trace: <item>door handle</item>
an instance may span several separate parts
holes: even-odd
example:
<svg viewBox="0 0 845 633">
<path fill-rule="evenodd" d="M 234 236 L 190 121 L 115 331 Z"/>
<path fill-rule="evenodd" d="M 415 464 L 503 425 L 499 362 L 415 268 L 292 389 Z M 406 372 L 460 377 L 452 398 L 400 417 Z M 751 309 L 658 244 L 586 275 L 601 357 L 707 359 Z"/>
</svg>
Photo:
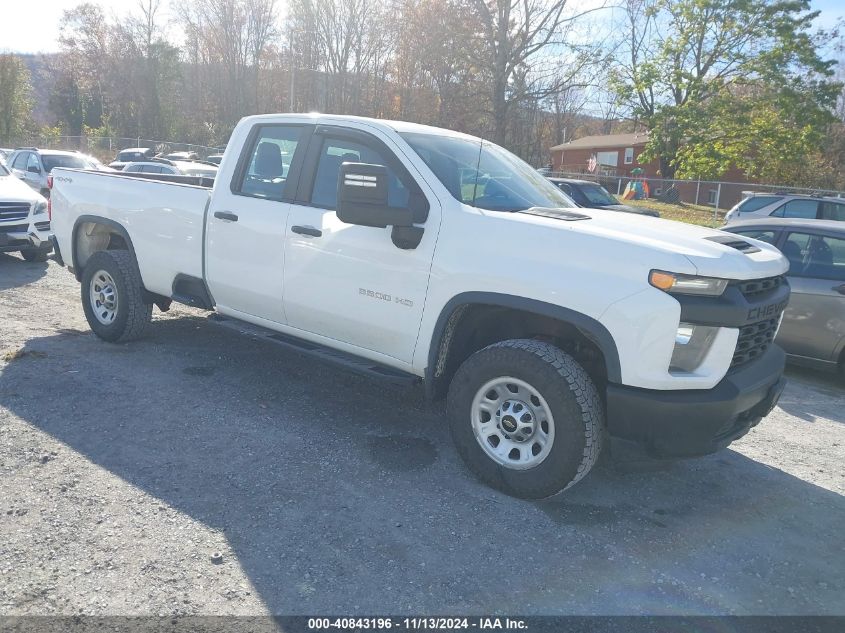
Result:
<svg viewBox="0 0 845 633">
<path fill-rule="evenodd" d="M 299 234 L 315 237 L 322 237 L 322 231 L 312 227 L 295 225 L 291 227 L 292 232 Z"/>
<path fill-rule="evenodd" d="M 215 218 L 236 222 L 238 221 L 238 216 L 232 212 L 226 211 L 217 211 L 213 214 Z"/>
<path fill-rule="evenodd" d="M 834 286 L 832 289 L 840 294 L 845 295 L 845 284 L 842 284 L 838 286 Z"/>
</svg>

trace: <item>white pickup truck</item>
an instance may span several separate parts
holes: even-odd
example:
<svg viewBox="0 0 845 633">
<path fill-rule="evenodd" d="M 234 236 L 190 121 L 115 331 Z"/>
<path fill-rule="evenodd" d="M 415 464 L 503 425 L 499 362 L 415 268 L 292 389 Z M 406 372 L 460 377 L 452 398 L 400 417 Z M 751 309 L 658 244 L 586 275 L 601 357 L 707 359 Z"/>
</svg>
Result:
<svg viewBox="0 0 845 633">
<path fill-rule="evenodd" d="M 414 124 L 341 116 L 288 114 L 245 117 L 235 129 L 212 188 L 184 181 L 137 179 L 129 175 L 56 169 L 52 193 L 53 246 L 80 281 L 83 307 L 93 332 L 107 341 L 129 341 L 145 332 L 154 305 L 166 311 L 173 300 L 215 312 L 213 320 L 389 380 L 422 380 L 430 397 L 447 396 L 448 423 L 460 455 L 482 480 L 510 494 L 527 498 L 547 497 L 573 485 L 592 468 L 606 439 L 642 448 L 659 457 L 684 457 L 712 453 L 744 434 L 773 408 L 783 387 L 784 353 L 772 343 L 789 295 L 786 260 L 770 245 L 719 231 L 609 211 L 579 209 L 531 167 L 498 146 L 459 133 Z"/>
</svg>

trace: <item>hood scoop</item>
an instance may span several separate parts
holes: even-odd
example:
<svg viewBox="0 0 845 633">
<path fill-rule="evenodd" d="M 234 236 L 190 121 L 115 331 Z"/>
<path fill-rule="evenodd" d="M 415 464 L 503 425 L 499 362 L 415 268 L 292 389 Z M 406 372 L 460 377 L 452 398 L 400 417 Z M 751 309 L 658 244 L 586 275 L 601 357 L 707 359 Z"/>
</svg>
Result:
<svg viewBox="0 0 845 633">
<path fill-rule="evenodd" d="M 738 238 L 734 235 L 729 235 L 719 235 L 705 238 L 705 239 L 730 247 L 747 254 L 760 252 L 759 248 L 750 243 Z"/>
<path fill-rule="evenodd" d="M 589 220 L 592 217 L 590 216 L 565 209 L 555 208 L 533 207 L 517 212 L 521 213 L 560 220 L 567 221 Z"/>
</svg>

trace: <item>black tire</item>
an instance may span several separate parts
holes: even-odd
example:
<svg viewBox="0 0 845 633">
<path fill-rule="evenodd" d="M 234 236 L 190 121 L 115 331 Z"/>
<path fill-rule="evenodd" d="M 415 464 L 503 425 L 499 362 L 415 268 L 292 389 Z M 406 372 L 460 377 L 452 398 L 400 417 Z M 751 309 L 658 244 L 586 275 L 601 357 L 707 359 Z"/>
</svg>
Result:
<svg viewBox="0 0 845 633">
<path fill-rule="evenodd" d="M 478 351 L 462 364 L 451 383 L 447 401 L 447 409 L 451 433 L 459 454 L 474 473 L 487 484 L 508 494 L 519 498 L 536 499 L 552 496 L 572 486 L 587 474 L 600 456 L 604 428 L 604 413 L 597 389 L 585 371 L 572 357 L 553 345 L 533 340 L 518 339 L 500 342 Z M 554 438 L 547 456 L 537 465 L 524 470 L 516 470 L 496 462 L 482 448 L 473 431 L 472 404 L 477 392 L 489 381 L 499 377 L 510 377 L 524 381 L 536 389 L 545 400 L 554 419 Z"/>
<path fill-rule="evenodd" d="M 22 250 L 21 254 L 24 260 L 28 262 L 46 262 L 51 251 L 51 248 L 41 249 L 30 249 Z"/>
<path fill-rule="evenodd" d="M 153 304 L 145 301 L 141 277 L 134 257 L 127 251 L 123 250 L 97 251 L 88 260 L 83 271 L 81 283 L 81 295 L 84 312 L 90 327 L 97 336 L 109 342 L 124 342 L 134 340 L 142 336 L 151 320 Z M 108 324 L 101 323 L 94 313 L 90 298 L 90 289 L 92 278 L 100 271 L 106 271 L 114 281 L 117 298 L 117 306 L 114 320 Z"/>
</svg>

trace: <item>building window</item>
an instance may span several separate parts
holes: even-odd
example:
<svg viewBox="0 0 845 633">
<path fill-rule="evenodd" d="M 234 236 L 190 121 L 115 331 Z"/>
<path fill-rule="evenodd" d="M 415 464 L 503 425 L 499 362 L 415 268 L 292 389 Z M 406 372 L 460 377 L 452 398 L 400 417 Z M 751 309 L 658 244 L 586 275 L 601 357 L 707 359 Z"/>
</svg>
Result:
<svg viewBox="0 0 845 633">
<path fill-rule="evenodd" d="M 715 205 L 717 200 L 717 190 L 715 189 L 710 189 L 708 192 L 708 204 L 713 205 Z"/>
<path fill-rule="evenodd" d="M 634 156 L 634 147 L 629 147 L 624 149 L 624 164 L 632 164 Z"/>
</svg>

